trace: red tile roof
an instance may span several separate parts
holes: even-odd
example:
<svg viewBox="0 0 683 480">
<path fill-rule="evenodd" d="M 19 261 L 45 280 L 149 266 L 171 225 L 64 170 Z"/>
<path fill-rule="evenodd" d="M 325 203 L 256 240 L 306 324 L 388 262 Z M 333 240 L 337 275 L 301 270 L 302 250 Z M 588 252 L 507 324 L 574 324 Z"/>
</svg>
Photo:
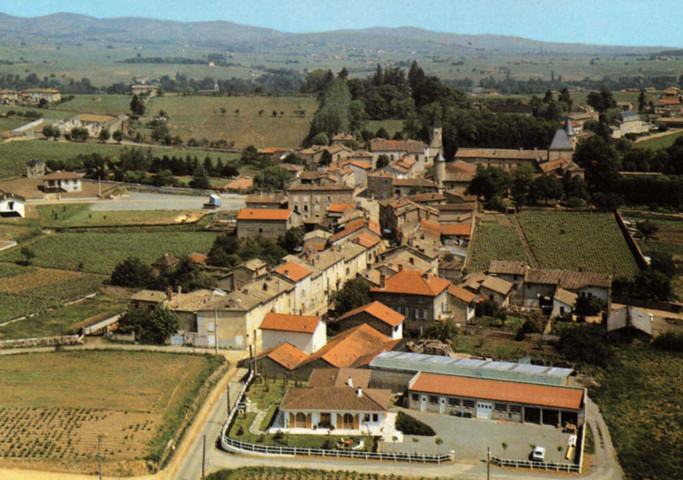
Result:
<svg viewBox="0 0 683 480">
<path fill-rule="evenodd" d="M 231 190 L 247 190 L 253 187 L 253 178 L 239 178 L 232 181 L 220 188 L 222 189 Z"/>
<path fill-rule="evenodd" d="M 80 179 L 82 176 L 72 172 L 54 172 L 43 176 L 43 180 L 52 180 L 73 179 Z"/>
<path fill-rule="evenodd" d="M 259 328 L 262 330 L 271 330 L 292 332 L 313 334 L 320 323 L 322 317 L 284 314 L 272 312 L 268 312 L 265 316 Z"/>
<path fill-rule="evenodd" d="M 198 253 L 195 252 L 188 255 L 188 259 L 197 264 L 207 262 L 205 261 L 209 258 L 205 255 Z"/>
<path fill-rule="evenodd" d="M 312 272 L 304 267 L 292 261 L 287 263 L 276 268 L 275 271 L 280 274 L 290 279 L 295 282 L 297 282 L 311 274 Z"/>
<path fill-rule="evenodd" d="M 385 323 L 393 327 L 400 325 L 404 321 L 405 316 L 381 303 L 382 302 L 375 301 L 352 310 L 338 318 L 337 321 L 341 321 L 354 316 L 362 312 L 365 312 Z"/>
<path fill-rule="evenodd" d="M 346 224 L 343 230 L 339 231 L 330 238 L 330 243 L 334 243 L 348 236 L 361 229 L 366 227 L 373 232 L 380 235 L 380 228 L 378 223 L 361 218 L 350 221 Z"/>
<path fill-rule="evenodd" d="M 466 303 L 470 303 L 476 298 L 476 294 L 473 293 L 461 287 L 455 286 L 456 285 L 451 285 L 448 290 L 449 294 L 453 296 Z"/>
<path fill-rule="evenodd" d="M 390 351 L 401 341 L 391 339 L 366 324 L 362 324 L 339 334 L 329 340 L 327 344 L 308 357 L 304 364 L 320 359 L 333 366 L 339 368 L 354 367 L 368 363 L 377 355 L 383 351 Z"/>
<path fill-rule="evenodd" d="M 370 162 L 366 162 L 355 160 L 353 160 L 349 162 L 349 164 L 362 169 L 367 170 L 371 170 L 372 168 L 372 164 L 371 166 Z"/>
<path fill-rule="evenodd" d="M 448 288 L 452 284 L 447 280 L 431 275 L 425 275 L 417 271 L 405 269 L 386 280 L 384 288 L 378 287 L 373 288 L 369 291 L 379 293 L 391 293 L 417 295 L 434 297 L 438 295 Z"/>
<path fill-rule="evenodd" d="M 309 357 L 306 353 L 300 350 L 289 343 L 284 343 L 273 348 L 263 352 L 256 359 L 268 358 L 290 370 L 294 369 Z"/>
<path fill-rule="evenodd" d="M 469 222 L 462 222 L 464 223 L 445 224 L 441 224 L 441 234 L 448 236 L 465 236 L 469 237 L 471 233 L 472 224 Z"/>
<path fill-rule="evenodd" d="M 286 221 L 292 213 L 292 209 L 252 209 L 242 208 L 237 215 L 237 221 Z"/>
<path fill-rule="evenodd" d="M 331 203 L 328 207 L 328 212 L 339 213 L 341 213 L 348 209 L 355 209 L 354 205 L 353 205 L 346 203 Z"/>
<path fill-rule="evenodd" d="M 441 227 L 439 223 L 426 220 L 421 220 L 420 223 L 421 228 L 424 232 L 435 236 L 440 238 L 441 232 Z"/>
<path fill-rule="evenodd" d="M 582 389 L 529 384 L 503 381 L 424 373 L 419 373 L 410 390 L 422 392 L 507 402 L 538 405 L 558 408 L 577 409 L 581 408 L 584 393 Z"/>
<path fill-rule="evenodd" d="M 378 244 L 381 240 L 374 236 L 364 233 L 360 233 L 355 240 L 357 243 L 366 248 L 370 248 Z"/>
</svg>

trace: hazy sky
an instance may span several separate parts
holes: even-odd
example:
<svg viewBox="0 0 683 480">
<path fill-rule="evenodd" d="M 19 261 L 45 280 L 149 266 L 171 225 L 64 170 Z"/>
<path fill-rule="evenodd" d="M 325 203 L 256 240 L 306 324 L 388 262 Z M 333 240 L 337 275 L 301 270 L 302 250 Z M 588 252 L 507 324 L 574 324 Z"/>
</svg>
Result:
<svg viewBox="0 0 683 480">
<path fill-rule="evenodd" d="M 17 16 L 36 16 L 65 11 L 99 17 L 139 16 L 184 21 L 224 20 L 290 32 L 305 32 L 378 26 L 411 26 L 445 32 L 470 34 L 489 33 L 512 35 L 547 41 L 642 46 L 656 45 L 683 47 L 683 1 L 679 0 L 413 0 L 120 0 L 109 1 L 92 0 L 0 0 L 0 11 Z"/>
</svg>

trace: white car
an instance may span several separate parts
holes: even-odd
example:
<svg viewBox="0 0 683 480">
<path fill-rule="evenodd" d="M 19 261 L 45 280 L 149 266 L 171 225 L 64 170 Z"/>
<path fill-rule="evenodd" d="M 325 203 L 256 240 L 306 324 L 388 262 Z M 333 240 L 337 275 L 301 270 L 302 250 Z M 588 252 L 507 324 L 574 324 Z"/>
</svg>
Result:
<svg viewBox="0 0 683 480">
<path fill-rule="evenodd" d="M 535 446 L 531 454 L 531 460 L 534 461 L 543 462 L 545 459 L 546 448 L 539 446 Z"/>
</svg>

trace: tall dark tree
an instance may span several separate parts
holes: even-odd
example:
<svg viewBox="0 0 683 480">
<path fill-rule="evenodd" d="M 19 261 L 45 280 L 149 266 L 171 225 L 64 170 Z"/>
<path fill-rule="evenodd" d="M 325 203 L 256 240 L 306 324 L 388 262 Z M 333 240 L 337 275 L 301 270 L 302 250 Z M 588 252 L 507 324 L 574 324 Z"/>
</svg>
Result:
<svg viewBox="0 0 683 480">
<path fill-rule="evenodd" d="M 140 116 L 144 115 L 145 111 L 145 107 L 144 103 L 137 95 L 133 95 L 132 99 L 130 103 L 130 108 L 131 112 L 135 115 Z"/>
</svg>

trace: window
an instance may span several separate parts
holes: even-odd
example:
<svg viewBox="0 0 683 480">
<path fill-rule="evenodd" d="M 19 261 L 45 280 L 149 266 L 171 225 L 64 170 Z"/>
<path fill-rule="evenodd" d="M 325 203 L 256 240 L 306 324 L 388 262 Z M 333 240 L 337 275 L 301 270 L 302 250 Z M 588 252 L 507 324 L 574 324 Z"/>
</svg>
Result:
<svg viewBox="0 0 683 480">
<path fill-rule="evenodd" d="M 365 422 L 369 422 L 370 420 L 370 414 L 364 414 L 364 420 Z"/>
<path fill-rule="evenodd" d="M 494 407 L 496 412 L 507 412 L 507 404 L 495 403 L 495 405 Z"/>
<path fill-rule="evenodd" d="M 377 414 L 373 414 L 372 417 L 372 421 L 374 422 L 378 422 L 379 418 L 379 415 Z"/>
<path fill-rule="evenodd" d="M 296 202 L 298 201 L 298 195 L 294 195 L 293 197 L 293 201 Z"/>
<path fill-rule="evenodd" d="M 346 267 L 346 274 L 349 275 L 350 273 L 350 268 L 348 267 Z"/>
<path fill-rule="evenodd" d="M 319 196 L 315 196 L 315 202 L 318 203 L 320 202 L 320 198 Z"/>
<path fill-rule="evenodd" d="M 296 414 L 294 428 L 305 428 L 306 426 L 306 415 L 300 412 Z"/>
<path fill-rule="evenodd" d="M 437 404 L 438 402 L 438 397 L 436 396 L 429 396 L 429 403 L 432 404 Z"/>
<path fill-rule="evenodd" d="M 463 400 L 462 403 L 464 408 L 474 408 L 475 406 L 475 401 L 471 400 Z"/>
<path fill-rule="evenodd" d="M 330 202 L 331 202 L 332 198 L 331 200 L 331 196 L 327 196 L 327 201 Z"/>
<path fill-rule="evenodd" d="M 493 301 L 494 299 L 494 295 L 490 294 L 492 295 L 489 295 L 489 300 Z"/>
<path fill-rule="evenodd" d="M 412 398 L 413 401 L 419 401 L 419 395 L 417 394 L 412 394 L 411 398 Z"/>
<path fill-rule="evenodd" d="M 456 398 L 449 398 L 448 401 L 449 406 L 459 406 L 460 404 L 460 400 Z"/>
<path fill-rule="evenodd" d="M 304 205 L 303 208 L 304 211 L 307 212 L 308 212 L 308 205 Z"/>
<path fill-rule="evenodd" d="M 353 423 L 353 415 L 348 413 L 343 415 L 343 428 L 346 429 L 352 429 L 354 428 Z"/>
<path fill-rule="evenodd" d="M 510 413 L 518 414 L 521 414 L 522 410 L 522 407 L 519 405 L 510 405 L 510 409 L 509 407 Z"/>
</svg>

